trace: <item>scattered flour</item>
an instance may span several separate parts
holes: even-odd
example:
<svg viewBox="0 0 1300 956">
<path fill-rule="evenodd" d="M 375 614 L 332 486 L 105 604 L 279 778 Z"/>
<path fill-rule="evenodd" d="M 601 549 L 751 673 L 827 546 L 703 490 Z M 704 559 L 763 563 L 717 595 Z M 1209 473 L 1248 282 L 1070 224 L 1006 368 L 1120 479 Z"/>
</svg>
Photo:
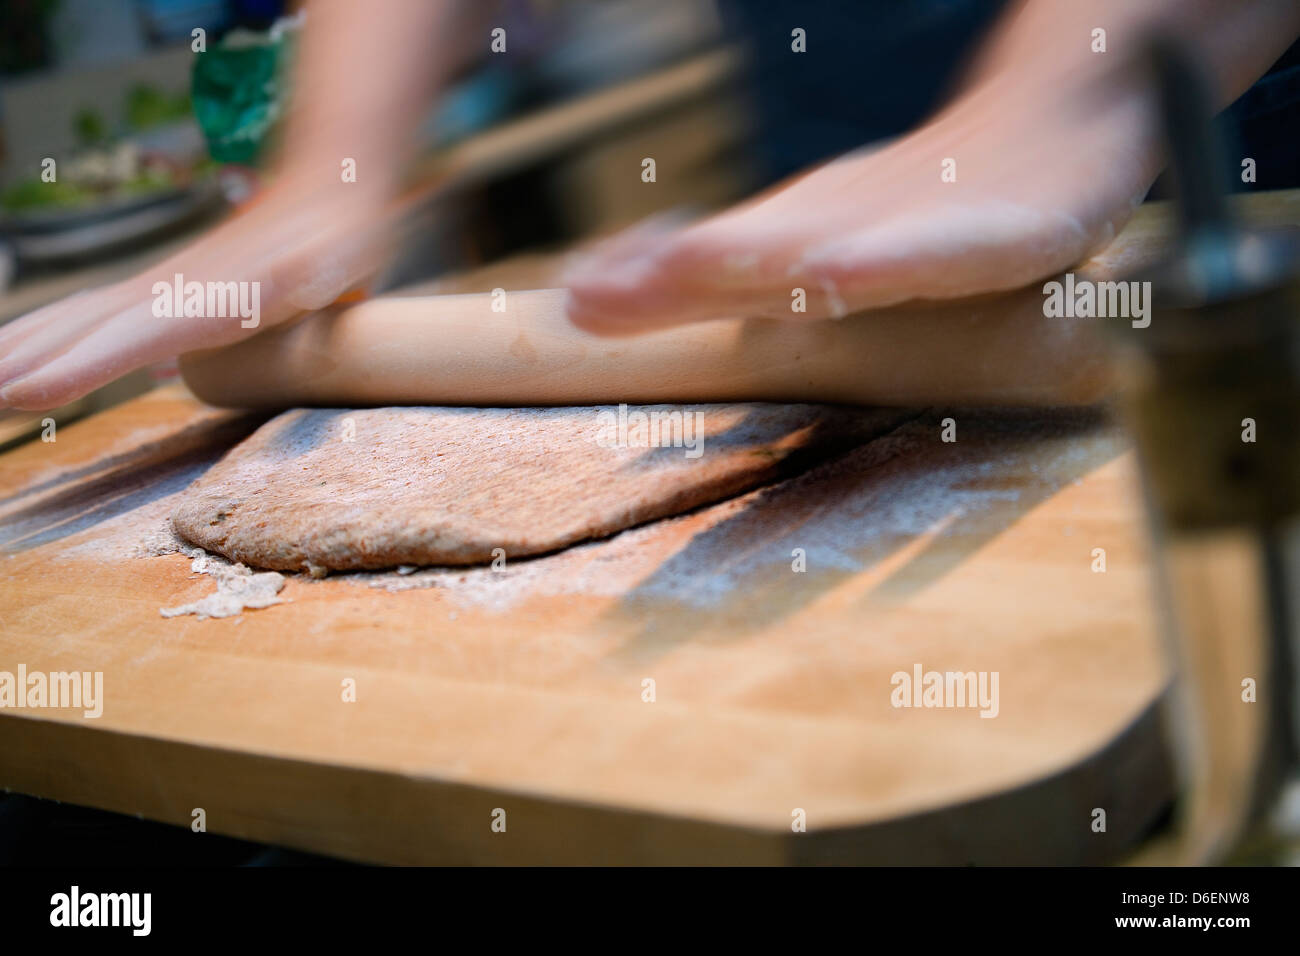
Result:
<svg viewBox="0 0 1300 956">
<path fill-rule="evenodd" d="M 929 533 L 975 539 L 995 536 L 1022 512 L 1119 452 L 1120 442 L 1112 432 L 1100 431 L 1087 440 L 1057 443 L 1055 454 L 1043 455 L 1043 438 L 1082 437 L 1094 423 L 1089 413 L 1038 413 L 1021 417 L 1011 413 L 984 424 L 963 417 L 965 439 L 951 445 L 937 441 L 938 415 L 913 422 L 795 477 L 689 513 L 545 556 L 508 562 L 502 571 L 488 567 L 399 569 L 346 575 L 350 583 L 396 592 L 425 588 L 442 588 L 457 605 L 502 613 L 535 596 L 588 595 L 682 603 L 709 611 L 766 582 L 788 582 L 792 549 L 803 548 L 813 572 L 854 573 L 875 563 L 915 537 Z"/>
<path fill-rule="evenodd" d="M 285 583 L 285 576 L 277 572 L 255 572 L 242 564 L 233 564 L 222 557 L 185 543 L 172 530 L 169 524 L 145 534 L 134 552 L 135 557 L 158 556 L 173 553 L 181 553 L 191 558 L 191 572 L 198 574 L 208 574 L 218 586 L 215 592 L 197 601 L 171 608 L 160 608 L 161 616 L 169 618 L 193 613 L 200 619 L 233 617 L 246 609 L 260 609 L 284 602 L 278 595 Z"/>
<path fill-rule="evenodd" d="M 810 581 L 819 574 L 843 575 L 871 566 L 917 535 L 931 533 L 977 541 L 994 536 L 1027 509 L 1119 453 L 1123 442 L 1085 414 L 1054 414 L 1038 412 L 987 421 L 962 413 L 961 441 L 950 445 L 937 441 L 939 414 L 930 414 L 795 477 L 704 508 L 550 554 L 507 562 L 505 569 L 401 566 L 393 570 L 336 575 L 321 583 L 300 577 L 308 586 L 337 587 L 336 581 L 393 592 L 425 588 L 441 589 L 453 606 L 502 614 L 537 596 L 594 596 L 717 609 L 734 600 L 756 601 L 767 587 L 788 587 L 792 549 L 801 547 L 807 554 Z M 104 563 L 179 553 L 190 557 L 192 572 L 212 576 L 216 591 L 190 604 L 159 610 L 166 617 L 193 614 L 201 619 L 232 616 L 281 603 L 286 576 L 275 572 L 258 572 L 182 542 L 169 527 L 174 492 L 170 484 L 159 498 L 133 502 L 122 513 L 77 530 L 78 542 L 67 551 Z M 1045 454 L 1044 439 L 1069 438 Z M 177 485 L 191 476 L 177 474 Z"/>
<path fill-rule="evenodd" d="M 221 410 L 203 410 L 177 432 L 175 424 L 136 429 L 116 443 L 118 450 L 110 456 L 67 464 L 34 473 L 24 486 L 0 502 L 0 546 L 14 554 L 56 541 L 64 541 L 63 554 L 105 566 L 133 559 L 180 553 L 190 556 L 192 572 L 211 575 L 218 589 L 201 600 L 178 607 L 159 609 L 164 618 L 193 613 L 201 619 L 233 616 L 248 608 L 263 608 L 277 603 L 286 579 L 275 573 L 259 573 L 183 543 L 172 531 L 169 519 L 175 495 L 206 470 L 232 441 L 245 436 L 256 424 L 259 416 L 234 416 Z"/>
<path fill-rule="evenodd" d="M 176 607 L 160 609 L 161 616 L 168 618 L 188 614 L 195 614 L 199 619 L 232 617 L 247 608 L 263 608 L 283 602 L 277 595 L 285 584 L 285 577 L 277 572 L 255 573 L 242 564 L 231 564 L 223 558 L 203 552 L 199 549 L 186 547 L 184 552 L 192 557 L 191 571 L 210 575 L 217 584 L 217 591 L 198 601 Z"/>
</svg>

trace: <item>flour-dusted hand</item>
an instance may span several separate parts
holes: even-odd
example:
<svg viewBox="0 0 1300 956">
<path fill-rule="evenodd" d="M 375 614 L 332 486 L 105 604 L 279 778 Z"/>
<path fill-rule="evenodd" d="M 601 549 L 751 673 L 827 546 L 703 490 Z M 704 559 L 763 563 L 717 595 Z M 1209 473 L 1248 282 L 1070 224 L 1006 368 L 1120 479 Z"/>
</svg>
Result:
<svg viewBox="0 0 1300 956">
<path fill-rule="evenodd" d="M 166 261 L 124 281 L 53 303 L 0 328 L 0 406 L 42 410 L 66 403 L 134 369 L 186 352 L 227 345 L 308 311 L 323 308 L 370 275 L 382 259 L 386 217 L 381 207 L 345 190 L 312 193 L 283 189 L 270 191 L 253 209 L 222 225 Z"/>
<path fill-rule="evenodd" d="M 1300 32 L 1300 3 L 1265 0 L 1098 0 L 1092 3 L 1033 0 L 1012 7 L 962 91 L 946 109 L 909 136 L 870 153 L 851 154 L 699 224 L 672 233 L 640 231 L 618 237 L 586 257 L 568 274 L 570 318 L 584 330 L 615 335 L 718 317 L 765 316 L 792 319 L 825 319 L 914 299 L 945 299 L 1019 287 L 1076 264 L 1114 238 L 1162 166 L 1154 95 L 1139 56 L 1153 28 L 1182 36 L 1208 71 L 1220 106 L 1228 104 L 1271 64 Z"/>
</svg>

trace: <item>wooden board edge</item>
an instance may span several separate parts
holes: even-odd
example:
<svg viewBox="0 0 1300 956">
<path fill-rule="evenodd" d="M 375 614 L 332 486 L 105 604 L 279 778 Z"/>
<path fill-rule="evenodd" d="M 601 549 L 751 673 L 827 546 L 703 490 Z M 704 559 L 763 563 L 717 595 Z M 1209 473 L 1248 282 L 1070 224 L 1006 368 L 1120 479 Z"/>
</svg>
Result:
<svg viewBox="0 0 1300 956">
<path fill-rule="evenodd" d="M 1082 761 L 1016 789 L 891 820 L 821 829 L 798 833 L 722 824 L 630 809 L 607 807 L 382 771 L 255 754 L 94 728 L 71 722 L 0 713 L 0 784 L 10 790 L 187 827 L 200 807 L 212 832 L 361 862 L 413 865 L 1096 865 L 1121 861 L 1166 811 L 1173 789 L 1173 768 L 1164 743 L 1166 689 L 1110 742 Z M 48 755 L 69 752 L 93 755 L 94 772 L 55 774 Z M 1107 831 L 1093 832 L 1091 825 L 1095 807 L 1107 810 Z M 505 810 L 505 833 L 491 829 L 496 810 Z M 1061 814 L 1070 814 L 1077 832 L 1061 826 Z"/>
</svg>

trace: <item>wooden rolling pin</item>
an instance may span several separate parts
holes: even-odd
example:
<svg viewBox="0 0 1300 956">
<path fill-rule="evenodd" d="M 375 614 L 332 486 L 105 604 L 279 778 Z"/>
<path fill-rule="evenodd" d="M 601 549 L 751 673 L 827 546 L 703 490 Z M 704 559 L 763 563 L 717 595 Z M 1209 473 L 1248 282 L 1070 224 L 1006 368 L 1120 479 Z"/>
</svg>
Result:
<svg viewBox="0 0 1300 956">
<path fill-rule="evenodd" d="M 417 405 L 543 405 L 770 400 L 879 404 L 1075 404 L 1095 402 L 1109 391 L 1109 367 L 1096 323 L 1128 321 L 1123 318 L 1047 318 L 1043 282 L 1015 292 L 942 302 L 923 302 L 826 321 L 727 319 L 678 327 L 629 338 L 601 338 L 583 332 L 567 322 L 562 289 L 436 296 L 387 297 L 316 314 L 226 348 L 184 356 L 181 367 L 186 382 L 199 398 L 216 405 L 238 407 Z M 1165 251 L 1173 222 L 1165 204 L 1144 205 L 1114 243 L 1072 272 L 1076 281 L 1116 281 L 1153 262 Z M 1268 225 L 1300 222 L 1300 190 L 1260 194 L 1237 200 L 1245 217 Z"/>
</svg>

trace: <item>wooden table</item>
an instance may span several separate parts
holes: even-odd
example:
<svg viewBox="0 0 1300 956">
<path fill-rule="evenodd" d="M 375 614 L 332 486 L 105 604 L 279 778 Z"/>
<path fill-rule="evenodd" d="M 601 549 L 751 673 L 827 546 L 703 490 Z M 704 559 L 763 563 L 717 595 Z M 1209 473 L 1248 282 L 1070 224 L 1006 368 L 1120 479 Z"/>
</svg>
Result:
<svg viewBox="0 0 1300 956">
<path fill-rule="evenodd" d="M 505 569 L 428 573 L 434 586 L 392 592 L 367 578 L 289 579 L 280 605 L 226 619 L 162 618 L 159 609 L 194 601 L 214 588 L 181 554 L 153 555 L 175 493 L 256 422 L 204 407 L 172 385 L 0 456 L 0 672 L 102 671 L 104 711 L 0 708 L 0 784 L 16 790 L 189 826 L 201 807 L 208 830 L 364 861 L 421 862 L 1096 862 L 1118 858 L 1161 811 L 1171 791 L 1156 706 L 1166 682 L 1149 593 L 1147 552 L 1131 457 L 1117 432 L 1093 415 L 929 413 L 806 475 L 681 517 Z M 999 712 L 891 706 L 891 675 L 914 669 L 998 672 Z M 939 441 L 941 416 L 957 419 L 958 442 Z M 1107 831 L 1093 832 L 1094 808 L 1106 810 Z M 807 571 L 791 570 L 795 548 L 805 552 Z"/>
</svg>

